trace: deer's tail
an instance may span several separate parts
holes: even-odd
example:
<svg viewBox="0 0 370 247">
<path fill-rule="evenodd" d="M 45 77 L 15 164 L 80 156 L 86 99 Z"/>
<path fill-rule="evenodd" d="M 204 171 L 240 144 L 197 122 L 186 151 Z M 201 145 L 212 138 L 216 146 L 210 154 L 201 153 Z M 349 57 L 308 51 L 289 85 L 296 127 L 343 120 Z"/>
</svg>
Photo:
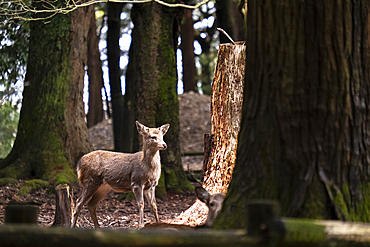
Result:
<svg viewBox="0 0 370 247">
<path fill-rule="evenodd" d="M 82 182 L 84 178 L 84 174 L 85 173 L 81 172 L 81 159 L 83 158 L 80 158 L 78 162 L 76 167 L 77 171 L 78 179 L 80 184 L 82 184 Z"/>
</svg>

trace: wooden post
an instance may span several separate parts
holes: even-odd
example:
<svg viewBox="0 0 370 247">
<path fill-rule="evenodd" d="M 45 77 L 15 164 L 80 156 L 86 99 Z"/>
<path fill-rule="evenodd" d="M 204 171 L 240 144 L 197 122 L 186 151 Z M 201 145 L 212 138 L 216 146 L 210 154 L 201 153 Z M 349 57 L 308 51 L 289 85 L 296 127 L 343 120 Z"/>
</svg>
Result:
<svg viewBox="0 0 370 247">
<path fill-rule="evenodd" d="M 55 188 L 56 192 L 56 208 L 55 219 L 53 225 L 54 226 L 64 226 L 69 228 L 71 225 L 72 214 L 74 209 L 73 196 L 73 189 L 69 189 L 71 188 L 66 184 L 60 184 Z"/>
<path fill-rule="evenodd" d="M 276 246 L 277 243 L 281 243 L 283 241 L 286 234 L 286 230 L 284 225 L 281 220 L 276 217 L 280 215 L 280 206 L 278 202 L 266 200 L 255 200 L 248 203 L 247 208 L 247 234 L 252 237 L 260 237 L 260 243 L 265 244 L 269 246 Z"/>
<path fill-rule="evenodd" d="M 38 224 L 38 211 L 39 213 L 38 205 L 36 204 L 25 202 L 11 202 L 6 206 L 5 211 L 5 224 L 12 223 L 34 224 Z"/>
<path fill-rule="evenodd" d="M 221 192 L 226 192 L 231 179 L 236 157 L 237 138 L 240 128 L 241 114 L 242 110 L 245 69 L 245 51 L 246 47 L 244 42 L 237 42 L 235 45 L 231 44 L 221 44 L 219 47 L 217 63 L 212 86 L 211 103 L 211 134 L 213 137 L 209 159 L 203 182 L 203 187 L 212 193 Z"/>
</svg>

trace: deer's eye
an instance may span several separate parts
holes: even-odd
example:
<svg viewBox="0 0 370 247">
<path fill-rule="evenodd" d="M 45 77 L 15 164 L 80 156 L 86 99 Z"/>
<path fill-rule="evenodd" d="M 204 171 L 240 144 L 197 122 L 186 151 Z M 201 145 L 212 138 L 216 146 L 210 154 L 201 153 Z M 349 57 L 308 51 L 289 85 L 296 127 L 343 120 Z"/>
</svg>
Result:
<svg viewBox="0 0 370 247">
<path fill-rule="evenodd" d="M 213 207 L 214 205 L 214 203 L 210 203 L 210 207 Z"/>
<path fill-rule="evenodd" d="M 154 136 L 150 137 L 152 140 L 155 140 L 156 138 L 157 137 Z"/>
</svg>

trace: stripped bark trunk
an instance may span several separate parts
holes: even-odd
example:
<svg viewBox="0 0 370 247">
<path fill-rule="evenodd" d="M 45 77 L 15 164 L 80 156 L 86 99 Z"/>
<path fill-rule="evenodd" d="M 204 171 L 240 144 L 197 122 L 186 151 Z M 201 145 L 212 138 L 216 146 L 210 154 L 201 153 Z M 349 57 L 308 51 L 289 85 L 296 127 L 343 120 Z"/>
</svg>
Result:
<svg viewBox="0 0 370 247">
<path fill-rule="evenodd" d="M 211 105 L 211 136 L 205 136 L 205 144 L 209 139 L 211 147 L 205 146 L 205 155 L 203 173 L 203 187 L 211 193 L 226 192 L 231 179 L 236 157 L 237 139 L 240 127 L 242 105 L 243 101 L 243 93 L 245 70 L 245 51 L 246 47 L 243 42 L 237 42 L 236 45 L 228 44 L 221 44 L 219 50 L 217 63 L 212 86 Z M 184 224 L 194 225 L 206 221 L 207 207 L 198 200 L 194 205 L 178 217 L 178 221 Z"/>
<path fill-rule="evenodd" d="M 245 47 L 244 42 L 240 42 L 236 45 L 226 44 L 220 46 L 218 54 L 218 58 L 212 86 L 211 105 L 211 134 L 214 135 L 211 150 L 211 156 L 207 165 L 205 175 L 203 182 L 203 187 L 212 193 L 222 192 L 226 193 L 231 179 L 236 157 L 237 138 L 240 128 L 241 112 L 242 108 L 245 64 Z"/>
</svg>

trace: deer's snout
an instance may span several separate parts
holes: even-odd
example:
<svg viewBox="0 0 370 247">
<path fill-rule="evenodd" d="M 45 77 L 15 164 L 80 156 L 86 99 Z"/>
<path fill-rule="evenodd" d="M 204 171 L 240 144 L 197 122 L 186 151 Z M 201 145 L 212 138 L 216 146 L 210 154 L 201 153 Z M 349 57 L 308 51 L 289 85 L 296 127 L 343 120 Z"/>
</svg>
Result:
<svg viewBox="0 0 370 247">
<path fill-rule="evenodd" d="M 164 150 L 167 149 L 167 146 L 165 142 L 163 145 L 163 148 Z"/>
</svg>

